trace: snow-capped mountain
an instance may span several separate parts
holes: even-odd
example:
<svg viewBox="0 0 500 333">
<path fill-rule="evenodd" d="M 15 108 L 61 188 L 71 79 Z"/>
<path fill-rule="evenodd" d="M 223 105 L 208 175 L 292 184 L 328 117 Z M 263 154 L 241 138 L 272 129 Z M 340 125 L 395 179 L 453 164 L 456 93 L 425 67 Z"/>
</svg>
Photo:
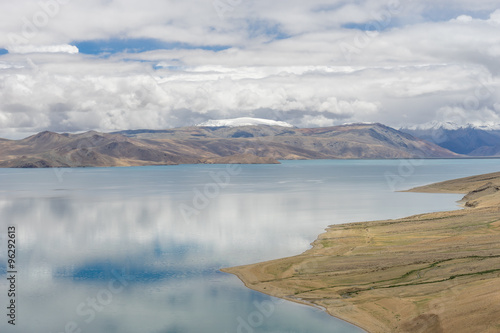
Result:
<svg viewBox="0 0 500 333">
<path fill-rule="evenodd" d="M 433 121 L 427 123 L 421 124 L 402 127 L 401 130 L 405 129 L 410 130 L 418 130 L 416 131 L 425 130 L 433 130 L 437 129 L 454 130 L 464 127 L 462 126 L 452 122 L 445 122 Z"/>
<path fill-rule="evenodd" d="M 377 123 L 373 122 L 349 122 L 347 123 L 343 123 L 342 126 L 357 125 L 373 125 Z"/>
<path fill-rule="evenodd" d="M 473 125 L 474 128 L 479 129 L 486 131 L 499 131 L 500 129 L 500 124 L 486 124 L 482 125 Z"/>
<path fill-rule="evenodd" d="M 414 131 L 435 130 L 441 129 L 444 130 L 455 130 L 469 128 L 478 129 L 486 131 L 495 131 L 500 130 L 500 124 L 492 124 L 494 123 L 477 125 L 469 123 L 462 125 L 452 122 L 448 122 L 432 121 L 427 123 L 415 125 L 407 126 L 402 126 L 399 130 L 410 130 Z"/>
<path fill-rule="evenodd" d="M 474 156 L 496 156 L 500 148 L 500 125 L 491 124 L 481 125 L 465 124 L 467 125 L 460 125 L 450 122 L 442 122 L 434 121 L 429 123 L 418 125 L 399 128 L 401 131 L 436 144 L 442 147 L 450 150 L 456 153 Z"/>
<path fill-rule="evenodd" d="M 201 127 L 232 127 L 249 126 L 264 125 L 273 126 L 292 127 L 296 127 L 286 122 L 266 119 L 246 117 L 239 118 L 227 119 L 213 120 L 209 120 L 205 122 L 195 125 Z"/>
</svg>

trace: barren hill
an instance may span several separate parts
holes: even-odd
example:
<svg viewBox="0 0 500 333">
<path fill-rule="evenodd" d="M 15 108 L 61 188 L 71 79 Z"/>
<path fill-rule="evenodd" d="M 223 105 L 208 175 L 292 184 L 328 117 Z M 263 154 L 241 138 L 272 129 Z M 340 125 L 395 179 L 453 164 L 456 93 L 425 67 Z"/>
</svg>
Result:
<svg viewBox="0 0 500 333">
<path fill-rule="evenodd" d="M 380 124 L 355 124 L 322 128 L 297 128 L 264 125 L 229 127 L 189 127 L 164 130 L 136 130 L 111 133 L 101 133 L 93 131 L 78 134 L 58 133 L 45 131 L 21 140 L 0 140 L 0 167 L 64 167 L 160 165 L 207 163 L 278 163 L 277 160 L 306 159 L 361 158 L 447 158 L 460 156 L 436 145 Z"/>
</svg>

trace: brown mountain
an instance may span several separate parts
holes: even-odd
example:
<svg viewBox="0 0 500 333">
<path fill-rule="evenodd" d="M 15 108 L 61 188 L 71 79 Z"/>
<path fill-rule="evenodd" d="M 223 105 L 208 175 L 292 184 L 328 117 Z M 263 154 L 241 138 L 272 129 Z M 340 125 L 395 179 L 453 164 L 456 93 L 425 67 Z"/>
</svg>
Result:
<svg viewBox="0 0 500 333">
<path fill-rule="evenodd" d="M 125 131 L 114 133 L 101 133 L 93 131 L 79 134 L 61 134 L 45 131 L 21 140 L 0 140 L 0 167 L 63 167 L 161 165 L 207 163 L 277 163 L 278 159 L 386 158 L 448 158 L 460 156 L 436 145 L 380 124 L 355 124 L 323 128 L 293 128 L 267 125 L 232 127 L 190 127 L 156 131 L 152 130 Z"/>
<path fill-rule="evenodd" d="M 269 156 L 279 159 L 361 158 L 410 158 L 414 157 L 431 158 L 441 158 L 458 157 L 461 156 L 446 149 L 381 124 L 354 124 L 322 128 L 294 128 L 274 126 L 206 127 L 191 127 L 157 131 L 147 130 L 123 131 L 119 133 L 133 138 L 163 140 L 180 140 L 198 145 L 205 145 L 207 149 L 215 149 L 222 153 L 221 149 L 225 148 L 231 151 L 237 149 L 242 153 L 248 152 L 260 156 Z"/>
</svg>

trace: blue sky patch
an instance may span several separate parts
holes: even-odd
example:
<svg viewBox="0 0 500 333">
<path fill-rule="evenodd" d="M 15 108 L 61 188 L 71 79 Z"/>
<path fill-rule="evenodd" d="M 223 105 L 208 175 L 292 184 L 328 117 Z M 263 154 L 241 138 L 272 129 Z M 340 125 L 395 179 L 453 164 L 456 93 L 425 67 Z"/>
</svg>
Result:
<svg viewBox="0 0 500 333">
<path fill-rule="evenodd" d="M 432 8 L 429 10 L 423 12 L 422 15 L 426 21 L 437 22 L 448 21 L 457 17 L 463 15 L 471 16 L 472 18 L 481 19 L 488 19 L 490 15 L 490 11 L 466 11 L 455 9 L 447 9 L 437 7 L 439 8 Z"/>
<path fill-rule="evenodd" d="M 0 48 L 0 55 L 8 54 L 8 50 Z"/>
<path fill-rule="evenodd" d="M 477 19 L 488 19 L 490 14 L 488 11 L 462 11 L 451 9 L 446 10 L 442 8 L 440 9 L 433 8 L 430 10 L 424 11 L 421 17 L 416 19 L 423 22 L 445 22 L 456 18 L 462 15 L 467 15 Z M 407 24 L 409 24 L 395 14 L 394 16 L 390 17 L 385 21 L 381 21 L 373 20 L 368 22 L 358 23 L 351 22 L 341 25 L 342 28 L 347 29 L 351 29 L 363 31 L 382 31 Z"/>
<path fill-rule="evenodd" d="M 344 24 L 340 27 L 347 29 L 354 29 L 364 31 L 373 31 L 377 30 L 375 25 L 374 24 L 364 23 L 345 23 L 347 24 Z"/>
<path fill-rule="evenodd" d="M 186 43 L 174 42 L 167 42 L 155 39 L 110 39 L 108 40 L 95 40 L 74 42 L 71 44 L 77 46 L 80 53 L 94 55 L 100 55 L 120 53 L 138 53 L 156 50 L 187 49 L 200 49 L 214 51 L 218 52 L 230 48 L 229 46 L 217 45 L 194 45 Z"/>
<path fill-rule="evenodd" d="M 347 23 L 342 25 L 341 27 L 347 29 L 353 29 L 363 31 L 383 31 L 387 29 L 389 29 L 396 26 L 398 22 L 397 20 L 392 20 L 388 22 L 384 21 L 379 22 L 375 20 L 372 21 L 363 23 Z"/>
<path fill-rule="evenodd" d="M 250 38 L 254 38 L 262 36 L 266 36 L 271 38 L 273 40 L 278 40 L 290 38 L 291 36 L 282 31 L 280 24 L 275 24 L 267 21 L 261 20 L 247 20 L 247 30 Z"/>
</svg>

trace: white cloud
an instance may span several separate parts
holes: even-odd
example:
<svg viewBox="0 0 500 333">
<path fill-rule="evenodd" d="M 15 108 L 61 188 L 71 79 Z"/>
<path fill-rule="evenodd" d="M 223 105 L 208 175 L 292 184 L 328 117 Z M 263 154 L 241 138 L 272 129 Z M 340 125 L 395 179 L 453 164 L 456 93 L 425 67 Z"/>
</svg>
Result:
<svg viewBox="0 0 500 333">
<path fill-rule="evenodd" d="M 500 23 L 500 9 L 495 10 L 492 14 L 491 12 L 490 19 L 489 21 L 496 23 Z"/>
<path fill-rule="evenodd" d="M 456 21 L 461 22 L 467 23 L 468 22 L 472 22 L 473 20 L 474 19 L 470 16 L 466 15 L 461 15 L 456 18 Z"/>
<path fill-rule="evenodd" d="M 178 2 L 154 0 L 138 3 L 134 1 L 106 2 L 92 0 L 88 2 L 69 2 L 50 12 L 32 1 L 21 1 L 16 7 L 7 2 L 0 3 L 0 12 L 11 13 L 0 24 L 0 47 L 8 47 L 10 54 L 0 56 L 0 137 L 46 129 L 65 131 L 94 129 L 106 131 L 131 128 L 160 128 L 189 125 L 213 118 L 257 115 L 291 122 L 297 125 L 317 126 L 357 121 L 376 121 L 396 126 L 403 123 L 425 123 L 452 113 L 477 122 L 492 121 L 497 113 L 500 65 L 498 61 L 500 36 L 497 32 L 500 14 L 494 1 L 453 1 L 412 3 L 371 0 L 355 3 L 344 1 L 288 1 L 286 5 L 270 1 L 237 2 L 220 18 L 211 1 Z M 158 50 L 136 54 L 111 54 L 106 59 L 81 54 L 71 42 L 107 38 L 152 38 L 195 45 L 230 45 L 229 49 L 219 52 L 197 49 Z M 340 27 L 346 23 L 363 24 L 378 19 L 383 30 L 370 32 Z M 26 35 L 30 24 L 35 24 L 40 11 L 50 19 Z M 10 43 L 8 33 L 23 37 L 25 43 Z M 427 19 L 437 11 L 442 11 L 443 20 Z M 284 39 L 275 39 L 276 35 L 289 35 Z M 60 0 L 43 0 L 45 4 Z"/>
<path fill-rule="evenodd" d="M 9 46 L 7 50 L 11 53 L 25 54 L 34 53 L 64 53 L 75 54 L 79 53 L 78 47 L 71 45 L 64 44 L 62 45 L 48 45 L 44 46 L 26 45 L 15 45 Z"/>
</svg>

